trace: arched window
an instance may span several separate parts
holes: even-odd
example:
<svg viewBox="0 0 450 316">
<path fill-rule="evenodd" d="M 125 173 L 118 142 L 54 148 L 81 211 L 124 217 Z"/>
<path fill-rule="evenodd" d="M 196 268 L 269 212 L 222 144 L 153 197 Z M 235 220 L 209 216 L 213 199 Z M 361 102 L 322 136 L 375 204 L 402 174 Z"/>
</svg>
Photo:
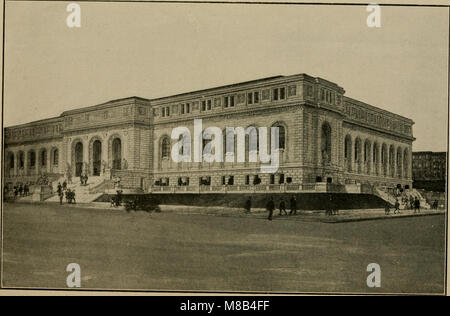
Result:
<svg viewBox="0 0 450 316">
<path fill-rule="evenodd" d="M 19 152 L 19 168 L 24 168 L 25 163 L 25 159 L 24 154 L 23 152 Z"/>
<path fill-rule="evenodd" d="M 387 174 L 387 163 L 388 165 L 387 156 L 387 149 L 386 144 L 384 144 L 382 145 L 381 154 L 381 160 L 383 171 L 383 175 L 386 176 Z"/>
<path fill-rule="evenodd" d="M 115 169 L 120 170 L 121 168 L 122 163 L 121 150 L 121 139 L 119 138 L 115 138 L 112 143 L 112 149 L 113 165 L 113 169 Z"/>
<path fill-rule="evenodd" d="M 278 145 L 279 149 L 286 149 L 286 130 L 284 126 L 280 124 L 277 124 L 272 127 L 277 127 L 278 129 Z"/>
<path fill-rule="evenodd" d="M 41 149 L 40 165 L 44 167 L 45 165 L 46 167 L 47 161 L 47 152 L 44 148 L 42 151 Z"/>
<path fill-rule="evenodd" d="M 215 153 L 215 147 L 212 147 L 210 144 L 207 149 L 206 146 L 211 143 L 214 139 L 215 136 L 214 135 L 210 130 L 206 130 L 201 134 L 202 140 L 202 156 L 203 154 L 210 155 L 214 155 Z M 205 151 L 206 149 L 207 151 L 207 152 Z"/>
<path fill-rule="evenodd" d="M 366 140 L 364 143 L 364 160 L 365 172 L 368 174 L 370 174 L 371 170 L 371 163 L 370 159 L 371 155 L 370 154 L 371 148 L 371 144 L 369 140 Z"/>
<path fill-rule="evenodd" d="M 378 176 L 379 171 L 378 167 L 379 163 L 378 154 L 379 156 L 379 147 L 377 143 L 374 143 L 373 148 L 373 153 L 372 158 L 375 174 L 377 174 Z"/>
<path fill-rule="evenodd" d="M 33 168 L 34 166 L 35 168 L 36 162 L 36 153 L 34 151 L 30 151 L 29 154 L 29 166 Z"/>
<path fill-rule="evenodd" d="M 351 158 L 351 139 L 350 135 L 348 135 L 345 137 L 344 150 L 344 158 L 348 159 Z"/>
<path fill-rule="evenodd" d="M 54 149 L 53 154 L 53 162 L 52 160 L 53 165 L 56 165 L 54 166 L 58 165 L 59 161 L 59 154 L 58 149 Z"/>
<path fill-rule="evenodd" d="M 394 177 L 394 163 L 395 159 L 394 152 L 394 147 L 392 144 L 389 149 L 389 161 L 390 173 L 391 177 Z"/>
<path fill-rule="evenodd" d="M 161 158 L 168 158 L 170 154 L 170 139 L 168 137 L 164 137 L 162 140 L 161 145 Z"/>
<path fill-rule="evenodd" d="M 325 162 L 331 162 L 331 127 L 328 122 L 324 122 L 322 125 L 321 134 L 321 145 L 322 161 Z"/>
<path fill-rule="evenodd" d="M 354 156 L 355 162 L 360 162 L 361 146 L 361 140 L 358 138 L 357 137 L 355 141 Z"/>
<path fill-rule="evenodd" d="M 182 156 L 184 156 L 185 152 L 185 147 L 186 146 L 182 145 L 179 151 L 179 154 Z M 184 138 L 184 135 L 183 134 L 179 135 L 179 137 L 178 142 L 182 142 Z"/>
<path fill-rule="evenodd" d="M 15 154 L 11 153 L 9 155 L 9 168 L 12 169 L 14 168 L 14 155 Z"/>
<path fill-rule="evenodd" d="M 364 162 L 367 163 L 369 161 L 370 157 L 370 143 L 367 139 L 365 142 L 364 149 Z"/>
<path fill-rule="evenodd" d="M 74 150 L 74 154 L 75 172 L 75 176 L 77 177 L 81 175 L 83 171 L 83 143 L 80 141 L 78 141 L 75 145 Z"/>
<path fill-rule="evenodd" d="M 259 151 L 259 138 L 258 131 L 257 127 L 250 126 L 252 127 L 247 128 L 248 134 L 247 139 L 248 147 L 248 151 L 251 152 L 255 151 Z"/>
</svg>

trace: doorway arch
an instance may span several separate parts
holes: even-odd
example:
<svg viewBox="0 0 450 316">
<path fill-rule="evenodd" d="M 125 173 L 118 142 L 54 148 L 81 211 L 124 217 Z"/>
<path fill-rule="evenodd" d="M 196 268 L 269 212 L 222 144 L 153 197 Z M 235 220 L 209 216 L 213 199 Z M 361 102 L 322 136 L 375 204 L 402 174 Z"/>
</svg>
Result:
<svg viewBox="0 0 450 316">
<path fill-rule="evenodd" d="M 83 171 L 83 143 L 80 141 L 75 144 L 74 149 L 75 170 L 75 176 L 77 177 L 81 176 L 81 175 Z"/>
<path fill-rule="evenodd" d="M 99 176 L 101 171 L 101 165 L 102 149 L 102 145 L 101 141 L 97 139 L 93 142 L 92 147 L 92 168 L 93 176 Z"/>
</svg>

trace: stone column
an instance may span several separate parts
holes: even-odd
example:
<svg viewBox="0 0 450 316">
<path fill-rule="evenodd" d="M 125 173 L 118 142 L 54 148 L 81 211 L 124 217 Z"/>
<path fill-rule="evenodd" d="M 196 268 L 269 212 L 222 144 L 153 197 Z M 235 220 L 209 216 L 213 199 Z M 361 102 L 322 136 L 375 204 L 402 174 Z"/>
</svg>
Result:
<svg viewBox="0 0 450 316">
<path fill-rule="evenodd" d="M 88 172 L 93 170 L 90 170 L 89 147 L 89 143 L 84 141 L 83 142 L 83 171 L 89 174 L 90 176 L 90 172 Z M 87 167 L 87 171 L 86 169 Z"/>
<path fill-rule="evenodd" d="M 26 176 L 28 175 L 29 159 L 28 153 L 25 149 L 24 152 L 24 175 Z"/>
<path fill-rule="evenodd" d="M 403 152 L 400 152 L 400 159 L 401 160 L 397 161 L 399 170 L 397 170 L 398 174 L 398 178 L 403 178 L 404 174 L 403 176 Z M 398 152 L 397 150 L 397 154 L 398 156 Z"/>
<path fill-rule="evenodd" d="M 410 148 L 408 151 L 408 158 L 407 156 L 408 163 L 407 178 L 410 179 L 412 178 L 412 151 Z"/>
<path fill-rule="evenodd" d="M 395 178 L 397 174 L 397 151 L 395 147 L 394 148 L 392 154 L 393 154 L 392 161 L 393 161 L 392 166 L 393 170 L 391 170 L 393 177 Z M 390 150 L 389 151 L 390 153 Z"/>
<path fill-rule="evenodd" d="M 353 163 L 354 165 L 354 149 L 353 140 L 350 136 L 349 146 L 348 147 L 348 151 L 347 153 L 348 155 L 346 163 L 346 168 L 348 171 L 348 167 L 350 164 L 350 172 L 353 172 L 354 168 Z"/>
<path fill-rule="evenodd" d="M 46 170 L 48 173 L 52 173 L 51 162 L 52 162 L 51 159 L 52 153 L 52 149 L 51 147 L 46 149 L 47 151 L 47 161 Z"/>
<path fill-rule="evenodd" d="M 40 167 L 39 164 L 39 149 L 35 149 L 34 154 L 35 152 L 35 159 L 34 172 L 35 170 L 34 174 L 37 175 L 39 174 Z"/>
<path fill-rule="evenodd" d="M 12 176 L 17 177 L 18 175 L 18 169 L 19 159 L 18 155 L 19 155 L 17 151 L 15 154 L 14 152 L 14 167 L 12 172 L 13 172 Z"/>
</svg>

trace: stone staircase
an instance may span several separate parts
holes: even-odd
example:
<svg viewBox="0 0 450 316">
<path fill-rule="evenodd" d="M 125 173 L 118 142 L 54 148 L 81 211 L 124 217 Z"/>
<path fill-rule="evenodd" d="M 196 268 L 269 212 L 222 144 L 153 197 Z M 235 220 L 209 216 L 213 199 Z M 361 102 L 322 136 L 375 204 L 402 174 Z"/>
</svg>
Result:
<svg viewBox="0 0 450 316">
<path fill-rule="evenodd" d="M 392 205 L 394 205 L 397 199 L 399 199 L 398 200 L 400 204 L 400 209 L 404 209 L 408 207 L 407 206 L 402 200 L 403 197 L 407 197 L 409 201 L 410 195 L 414 198 L 418 198 L 420 202 L 420 207 L 424 209 L 429 209 L 431 208 L 424 197 L 420 194 L 420 192 L 415 189 L 409 189 L 403 192 L 400 196 L 396 197 L 391 193 L 381 187 L 377 187 L 374 191 L 376 195 Z"/>
<path fill-rule="evenodd" d="M 102 185 L 102 183 L 106 181 L 103 177 L 97 176 L 91 176 L 88 180 L 88 185 L 81 185 L 79 178 L 74 179 L 72 183 L 67 185 L 68 189 L 75 191 L 75 199 L 77 203 L 88 203 L 92 202 L 105 193 L 98 190 L 92 190 Z M 56 181 L 56 188 L 54 188 L 55 194 L 45 201 L 49 202 L 59 202 L 59 197 L 56 192 L 57 192 L 57 188 L 58 182 L 63 183 L 64 179 L 61 181 Z M 65 202 L 65 196 L 64 199 Z"/>
<path fill-rule="evenodd" d="M 383 188 L 376 187 L 374 191 L 375 193 L 375 195 L 379 196 L 379 197 L 393 206 L 395 204 L 396 200 L 396 198 L 390 193 L 382 189 Z"/>
</svg>

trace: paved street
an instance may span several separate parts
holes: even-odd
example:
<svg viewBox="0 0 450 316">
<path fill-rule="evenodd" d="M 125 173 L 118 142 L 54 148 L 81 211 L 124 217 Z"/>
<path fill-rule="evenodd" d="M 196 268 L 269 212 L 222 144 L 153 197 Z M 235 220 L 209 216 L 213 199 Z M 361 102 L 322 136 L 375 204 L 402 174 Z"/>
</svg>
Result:
<svg viewBox="0 0 450 316">
<path fill-rule="evenodd" d="M 333 292 L 359 292 L 442 293 L 444 284 L 445 220 L 443 215 L 398 218 L 394 220 L 372 220 L 336 223 L 301 220 L 301 216 L 295 217 L 275 217 L 273 222 L 262 220 L 266 213 L 243 216 L 213 216 L 163 209 L 163 213 L 127 212 L 119 210 L 62 206 L 55 204 L 8 204 L 4 205 L 4 287 L 47 287 L 66 288 L 66 266 L 73 261 L 81 266 L 83 288 L 93 288 L 216 291 Z M 382 287 L 376 289 L 368 288 L 366 267 L 371 262 L 379 263 L 382 273 Z"/>
</svg>

